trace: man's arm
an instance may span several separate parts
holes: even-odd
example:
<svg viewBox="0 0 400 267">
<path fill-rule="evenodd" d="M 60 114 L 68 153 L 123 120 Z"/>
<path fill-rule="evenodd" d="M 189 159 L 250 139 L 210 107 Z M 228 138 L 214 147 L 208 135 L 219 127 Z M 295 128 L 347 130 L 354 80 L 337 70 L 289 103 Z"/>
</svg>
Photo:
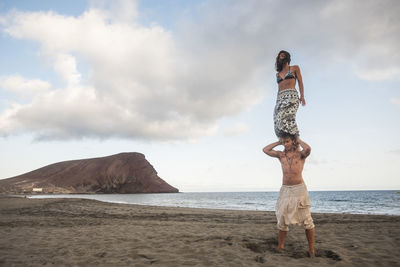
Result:
<svg viewBox="0 0 400 267">
<path fill-rule="evenodd" d="M 263 152 L 272 157 L 280 158 L 280 154 L 283 152 L 274 150 L 272 149 L 281 144 L 279 141 L 276 142 L 275 142 L 271 144 L 270 144 L 263 148 Z"/>
<path fill-rule="evenodd" d="M 302 150 L 300 152 L 302 157 L 305 158 L 309 156 L 311 152 L 311 148 L 308 144 L 303 141 L 298 137 L 297 136 L 296 140 L 298 144 L 302 147 Z"/>
</svg>

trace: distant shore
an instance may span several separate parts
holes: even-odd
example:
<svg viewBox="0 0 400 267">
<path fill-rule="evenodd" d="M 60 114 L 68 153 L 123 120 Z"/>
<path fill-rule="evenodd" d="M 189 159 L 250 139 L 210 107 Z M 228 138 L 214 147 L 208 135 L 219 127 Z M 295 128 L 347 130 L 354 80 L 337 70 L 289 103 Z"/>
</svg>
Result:
<svg viewBox="0 0 400 267">
<path fill-rule="evenodd" d="M 9 197 L 2 195 L 0 199 L 0 245 L 1 249 L 0 266 L 46 266 L 50 265 L 113 266 L 186 266 L 190 265 L 205 266 L 318 266 L 335 264 L 335 266 L 362 266 L 369 265 L 394 266 L 400 263 L 400 255 L 396 252 L 400 246 L 400 216 L 336 214 L 313 213 L 313 217 L 316 225 L 316 259 L 308 259 L 306 253 L 307 247 L 303 229 L 294 226 L 290 230 L 284 252 L 279 254 L 274 251 L 277 242 L 276 219 L 273 212 L 160 207 L 108 203 L 84 199 L 33 199 L 17 197 Z"/>
</svg>

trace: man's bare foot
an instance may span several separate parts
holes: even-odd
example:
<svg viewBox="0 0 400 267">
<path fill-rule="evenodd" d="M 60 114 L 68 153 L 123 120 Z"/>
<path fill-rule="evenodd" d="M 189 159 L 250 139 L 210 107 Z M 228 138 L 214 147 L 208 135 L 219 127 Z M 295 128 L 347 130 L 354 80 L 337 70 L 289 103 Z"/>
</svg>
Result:
<svg viewBox="0 0 400 267">
<path fill-rule="evenodd" d="M 314 251 L 310 252 L 309 250 L 308 255 L 310 258 L 315 258 L 315 252 Z"/>
<path fill-rule="evenodd" d="M 279 246 L 274 250 L 278 253 L 281 253 L 283 251 L 284 247 L 279 247 Z"/>
</svg>

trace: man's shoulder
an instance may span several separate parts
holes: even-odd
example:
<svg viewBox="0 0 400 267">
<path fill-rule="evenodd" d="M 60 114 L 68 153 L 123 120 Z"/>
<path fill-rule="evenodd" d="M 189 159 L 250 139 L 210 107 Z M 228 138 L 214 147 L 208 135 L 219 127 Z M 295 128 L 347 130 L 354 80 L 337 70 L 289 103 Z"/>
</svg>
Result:
<svg viewBox="0 0 400 267">
<path fill-rule="evenodd" d="M 307 159 L 306 158 L 302 152 L 301 151 L 297 151 L 296 154 L 296 156 L 303 160 Z"/>
<path fill-rule="evenodd" d="M 301 155 L 301 151 L 300 150 L 296 150 L 298 151 L 295 151 L 295 155 Z"/>
</svg>

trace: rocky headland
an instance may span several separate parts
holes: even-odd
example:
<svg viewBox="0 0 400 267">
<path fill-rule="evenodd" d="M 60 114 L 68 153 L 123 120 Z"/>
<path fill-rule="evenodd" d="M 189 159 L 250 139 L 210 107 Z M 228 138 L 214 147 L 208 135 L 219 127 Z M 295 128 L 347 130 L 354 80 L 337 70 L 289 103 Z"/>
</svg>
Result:
<svg viewBox="0 0 400 267">
<path fill-rule="evenodd" d="M 170 185 L 158 176 L 156 171 L 152 165 L 148 162 L 143 154 L 135 152 L 123 153 L 105 157 L 77 160 L 66 161 L 52 164 L 24 174 L 6 179 L 0 180 L 0 193 L 7 194 L 42 194 L 103 193 L 178 193 L 178 189 Z"/>
</svg>

